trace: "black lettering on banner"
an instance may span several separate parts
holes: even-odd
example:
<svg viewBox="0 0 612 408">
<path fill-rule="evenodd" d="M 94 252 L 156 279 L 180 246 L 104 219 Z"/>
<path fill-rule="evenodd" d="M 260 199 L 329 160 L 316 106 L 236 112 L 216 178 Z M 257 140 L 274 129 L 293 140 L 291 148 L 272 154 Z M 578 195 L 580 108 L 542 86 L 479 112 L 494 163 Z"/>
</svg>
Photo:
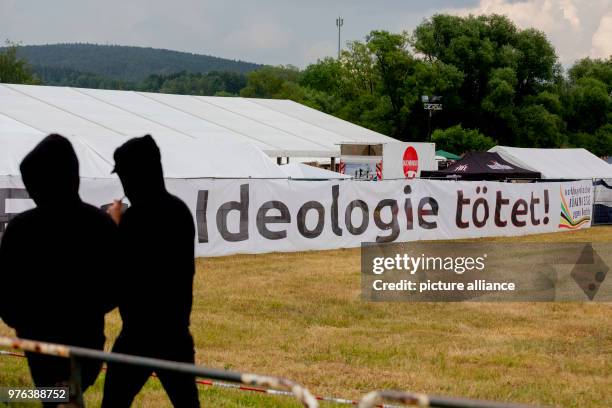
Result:
<svg viewBox="0 0 612 408">
<path fill-rule="evenodd" d="M 470 204 L 470 199 L 468 198 L 464 199 L 464 194 L 462 190 L 457 190 L 457 197 L 456 220 L 456 224 L 458 228 L 464 229 L 469 227 L 469 222 L 465 222 L 462 217 L 463 211 L 463 207 Z"/>
<path fill-rule="evenodd" d="M 525 216 L 528 212 L 528 206 L 527 202 L 523 199 L 518 199 L 515 203 L 512 208 L 511 219 L 513 225 L 518 227 L 522 227 L 526 225 L 526 221 L 520 220 L 517 218 L 520 216 Z"/>
<path fill-rule="evenodd" d="M 476 199 L 473 206 L 472 211 L 472 220 L 474 224 L 477 228 L 481 228 L 486 225 L 486 223 L 489 217 L 489 207 L 486 198 L 482 197 Z M 478 208 L 483 206 L 484 210 L 484 215 L 482 219 L 478 219 Z"/>
<path fill-rule="evenodd" d="M 208 243 L 207 209 L 208 205 L 208 198 L 209 190 L 201 190 L 198 191 L 196 207 L 196 219 L 198 238 L 198 243 Z"/>
<path fill-rule="evenodd" d="M 530 211 L 531 221 L 532 225 L 538 225 L 540 224 L 540 220 L 536 218 L 535 213 L 535 206 L 540 203 L 540 199 L 534 196 L 534 195 L 533 191 L 531 194 L 530 207 L 529 205 Z"/>
<path fill-rule="evenodd" d="M 240 187 L 240 201 L 233 201 L 227 202 L 220 206 L 217 212 L 216 218 L 217 228 L 224 240 L 231 242 L 243 241 L 248 239 L 248 219 L 249 197 L 249 184 L 242 184 Z M 228 216 L 231 211 L 239 211 L 240 215 L 239 230 L 238 232 L 230 232 L 228 228 Z"/>
<path fill-rule="evenodd" d="M 486 223 L 489 217 L 489 206 L 487 201 L 485 197 L 480 197 L 474 201 L 472 209 L 472 222 L 477 228 L 481 228 L 486 225 Z M 478 186 L 476 188 L 476 194 L 481 194 L 479 193 L 486 194 L 487 192 L 487 187 L 485 186 L 482 187 Z M 484 216 L 482 220 L 478 219 L 478 208 L 483 206 L 484 210 Z"/>
<path fill-rule="evenodd" d="M 332 231 L 338 236 L 342 236 L 342 230 L 339 226 L 339 214 L 338 205 L 339 189 L 339 185 L 333 185 L 332 188 L 332 204 L 331 211 Z"/>
<path fill-rule="evenodd" d="M 397 201 L 392 199 L 384 199 L 379 202 L 374 212 L 374 221 L 378 228 L 384 231 L 391 229 L 391 233 L 386 236 L 377 236 L 375 241 L 381 243 L 394 241 L 399 235 L 399 226 L 397 216 L 399 211 Z M 388 223 L 383 221 L 380 214 L 384 207 L 389 207 L 391 210 L 391 219 Z"/>
<path fill-rule="evenodd" d="M 418 214 L 419 226 L 424 229 L 433 229 L 437 228 L 437 221 L 428 221 L 424 218 L 427 216 L 437 216 L 439 208 L 438 202 L 432 197 L 425 197 L 420 200 L 418 208 Z M 428 209 L 424 208 L 428 205 L 430 208 Z"/>
<path fill-rule="evenodd" d="M 291 217 L 288 207 L 281 201 L 267 201 L 259 209 L 257 214 L 256 221 L 257 228 L 260 234 L 264 237 L 271 240 L 276 240 L 286 238 L 287 234 L 286 229 L 279 231 L 272 231 L 267 228 L 267 224 L 286 223 L 291 223 Z M 268 215 L 267 212 L 273 209 L 279 210 L 280 214 L 278 215 Z"/>
<path fill-rule="evenodd" d="M 324 226 L 325 216 L 325 212 L 324 208 L 322 204 L 316 201 L 308 201 L 299 209 L 297 217 L 297 223 L 298 229 L 301 235 L 305 237 L 310 239 L 318 237 L 322 233 Z M 309 210 L 316 210 L 318 218 L 317 223 L 314 229 L 311 230 L 307 228 L 306 223 L 306 216 Z"/>
<path fill-rule="evenodd" d="M 498 227 L 504 227 L 507 225 L 507 221 L 501 219 L 501 212 L 504 205 L 508 205 L 510 201 L 508 200 L 510 199 L 504 199 L 502 193 L 502 191 L 497 191 L 496 194 L 496 206 L 494 218 L 495 225 Z"/>
<path fill-rule="evenodd" d="M 345 223 L 348 230 L 352 235 L 359 235 L 365 232 L 369 224 L 369 210 L 367 204 L 362 200 L 352 200 L 348 205 L 345 211 Z M 356 228 L 352 223 L 352 213 L 355 208 L 361 209 L 362 216 L 362 220 L 360 225 Z"/>
<path fill-rule="evenodd" d="M 404 210 L 406 218 L 406 229 L 408 230 L 412 230 L 413 228 L 413 215 L 411 198 L 407 197 L 404 204 Z M 406 185 L 404 188 L 404 193 L 407 194 L 411 194 L 412 190 L 410 185 Z"/>
<path fill-rule="evenodd" d="M 330 208 L 315 200 L 307 201 L 299 209 L 295 218 L 287 204 L 280 200 L 271 200 L 264 203 L 257 209 L 255 223 L 259 235 L 270 240 L 287 239 L 291 223 L 296 222 L 299 233 L 305 238 L 312 239 L 319 237 L 326 227 L 325 223 L 331 221 L 331 231 L 337 236 L 342 236 L 345 226 L 351 236 L 363 235 L 370 228 L 369 205 L 364 199 L 354 199 L 348 203 L 344 212 L 344 223 L 340 220 L 341 202 L 339 185 L 333 185 L 332 190 L 332 198 Z M 496 227 L 503 228 L 509 224 L 515 227 L 523 227 L 529 224 L 536 226 L 549 222 L 548 216 L 536 217 L 536 211 L 541 204 L 544 208 L 544 215 L 548 214 L 549 207 L 548 189 L 541 198 L 536 192 L 531 192 L 529 198 L 515 200 L 512 194 L 505 196 L 502 190 L 495 191 L 495 203 L 489 202 L 487 197 L 479 195 L 487 193 L 488 186 L 476 186 L 474 197 L 466 196 L 465 190 L 457 189 L 455 221 L 457 227 L 461 229 L 485 227 L 492 216 Z M 420 229 L 431 230 L 438 228 L 437 218 L 441 209 L 438 201 L 429 195 L 417 197 L 418 205 L 413 208 L 411 185 L 403 185 L 404 203 L 392 198 L 380 200 L 373 211 L 373 221 L 379 231 L 375 242 L 383 243 L 396 241 L 400 234 L 400 223 L 405 222 L 399 219 L 399 204 L 403 205 L 402 217 L 406 216 L 405 221 L 406 230 L 413 230 L 416 223 Z M 240 198 L 236 201 L 228 201 L 218 207 L 216 213 L 216 229 L 225 241 L 234 242 L 249 240 L 249 184 L 240 184 Z M 196 214 L 196 221 L 199 243 L 208 243 L 210 238 L 208 228 L 210 190 L 200 190 L 197 195 Z M 26 190 L 12 189 L 0 189 L 0 199 L 16 198 L 14 191 L 23 191 L 23 197 L 27 198 Z M 10 216 L 5 213 L 5 202 L 0 201 L 0 234 L 3 230 Z M 307 217 L 317 224 L 311 227 L 306 224 Z M 269 224 L 288 224 L 281 227 L 274 228 Z M 239 218 L 238 228 L 229 219 L 233 221 Z M 382 214 L 388 207 L 390 215 Z M 330 217 L 326 219 L 326 211 L 330 212 Z M 355 215 L 355 210 L 359 210 L 360 214 Z M 316 213 L 308 215 L 312 210 Z"/>
</svg>

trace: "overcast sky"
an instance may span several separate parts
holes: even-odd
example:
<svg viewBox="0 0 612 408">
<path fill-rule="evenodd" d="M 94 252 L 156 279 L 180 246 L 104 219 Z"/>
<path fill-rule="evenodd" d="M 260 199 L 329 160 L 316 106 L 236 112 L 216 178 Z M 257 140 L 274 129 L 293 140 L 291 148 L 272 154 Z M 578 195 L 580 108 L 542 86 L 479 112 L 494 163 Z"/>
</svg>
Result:
<svg viewBox="0 0 612 408">
<path fill-rule="evenodd" d="M 384 29 L 396 32 L 411 31 L 424 19 L 436 13 L 468 14 L 499 13 L 508 15 L 521 27 L 535 27 L 545 32 L 555 47 L 562 63 L 566 66 L 585 56 L 604 57 L 612 54 L 612 0 L 434 0 L 422 1 L 400 0 L 195 0 L 106 0 L 102 1 L 72 0 L 0 0 L 0 37 L 24 44 L 40 44 L 64 42 L 81 42 L 146 46 L 184 51 L 269 64 L 291 64 L 303 67 L 319 58 L 336 55 L 337 41 L 336 17 L 341 14 L 344 18 L 343 41 L 361 39 L 372 29 Z"/>
</svg>

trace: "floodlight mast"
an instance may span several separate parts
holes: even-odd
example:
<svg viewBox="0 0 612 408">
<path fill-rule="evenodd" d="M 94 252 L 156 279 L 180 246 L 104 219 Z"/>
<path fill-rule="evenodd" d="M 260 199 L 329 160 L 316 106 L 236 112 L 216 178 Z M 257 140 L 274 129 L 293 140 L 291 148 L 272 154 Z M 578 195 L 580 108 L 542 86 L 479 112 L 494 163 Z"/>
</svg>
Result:
<svg viewBox="0 0 612 408">
<path fill-rule="evenodd" d="M 424 109 L 428 111 L 428 133 L 427 140 L 431 142 L 431 122 L 433 111 L 441 111 L 443 106 L 441 102 L 442 98 L 441 96 L 433 95 L 435 96 L 422 95 L 421 99 L 423 103 Z"/>
<path fill-rule="evenodd" d="M 338 28 L 338 60 L 340 59 L 341 55 L 341 28 L 343 25 L 343 19 L 342 17 L 338 17 L 336 20 L 336 25 Z"/>
</svg>

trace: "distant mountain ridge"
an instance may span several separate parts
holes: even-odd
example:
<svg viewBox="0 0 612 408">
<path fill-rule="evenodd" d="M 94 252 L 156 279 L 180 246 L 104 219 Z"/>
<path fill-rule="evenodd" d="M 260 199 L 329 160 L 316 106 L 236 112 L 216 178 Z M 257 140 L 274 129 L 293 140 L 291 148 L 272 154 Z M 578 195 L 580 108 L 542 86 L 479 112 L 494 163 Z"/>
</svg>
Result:
<svg viewBox="0 0 612 408">
<path fill-rule="evenodd" d="M 75 44 L 27 45 L 18 47 L 18 56 L 28 61 L 30 65 L 37 67 L 64 68 L 71 70 L 94 74 L 116 80 L 134 82 L 141 81 L 153 74 L 164 75 L 180 72 L 205 73 L 212 71 L 225 71 L 245 74 L 259 68 L 263 65 L 209 56 L 169 50 L 129 46 L 88 44 L 79 43 Z"/>
</svg>

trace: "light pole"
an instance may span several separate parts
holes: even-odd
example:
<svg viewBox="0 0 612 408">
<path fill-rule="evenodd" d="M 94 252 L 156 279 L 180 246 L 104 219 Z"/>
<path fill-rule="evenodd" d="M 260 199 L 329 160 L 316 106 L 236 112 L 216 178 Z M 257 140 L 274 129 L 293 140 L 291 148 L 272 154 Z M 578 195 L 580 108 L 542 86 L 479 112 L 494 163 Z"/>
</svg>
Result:
<svg viewBox="0 0 612 408">
<path fill-rule="evenodd" d="M 422 95 L 421 99 L 423 103 L 424 109 L 428 111 L 428 135 L 427 137 L 428 141 L 431 141 L 431 122 L 432 116 L 434 111 L 441 111 L 443 106 L 441 102 L 443 97 L 439 96 L 434 96 Z"/>
<path fill-rule="evenodd" d="M 336 25 L 338 28 L 338 59 L 340 59 L 341 53 L 341 28 L 343 25 L 343 19 L 342 17 L 338 17 L 336 20 Z"/>
</svg>

